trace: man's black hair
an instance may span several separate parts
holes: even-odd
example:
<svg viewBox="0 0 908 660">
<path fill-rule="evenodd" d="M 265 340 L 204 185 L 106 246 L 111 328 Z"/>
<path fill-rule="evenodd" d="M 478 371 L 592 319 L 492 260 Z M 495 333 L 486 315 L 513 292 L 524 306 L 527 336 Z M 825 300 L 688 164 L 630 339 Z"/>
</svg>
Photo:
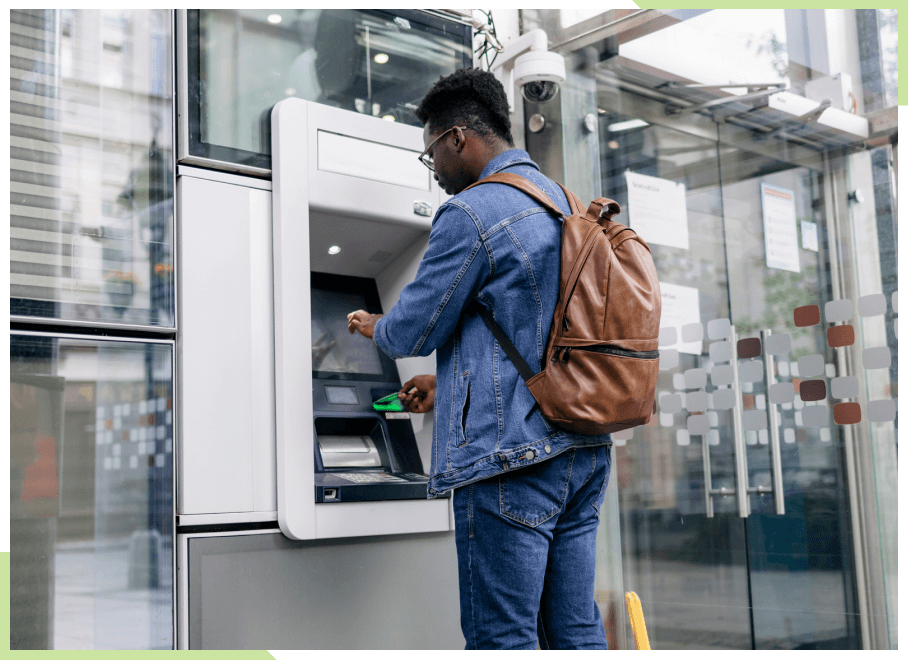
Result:
<svg viewBox="0 0 908 660">
<path fill-rule="evenodd" d="M 464 68 L 439 79 L 424 97 L 414 113 L 423 124 L 430 123 L 433 131 L 443 131 L 455 126 L 466 126 L 482 136 L 493 135 L 505 141 L 509 146 L 513 146 L 507 99 L 503 86 L 490 72 L 472 68 Z"/>
</svg>

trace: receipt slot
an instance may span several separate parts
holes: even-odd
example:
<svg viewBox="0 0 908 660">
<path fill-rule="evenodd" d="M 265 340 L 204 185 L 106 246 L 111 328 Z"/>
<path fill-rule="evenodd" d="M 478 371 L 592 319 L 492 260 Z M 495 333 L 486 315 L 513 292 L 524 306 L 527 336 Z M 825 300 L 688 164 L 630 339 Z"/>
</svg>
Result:
<svg viewBox="0 0 908 660">
<path fill-rule="evenodd" d="M 390 309 L 415 272 L 426 246 L 432 218 L 443 196 L 429 172 L 416 158 L 423 149 L 421 129 L 291 98 L 279 102 L 272 111 L 272 181 L 277 507 L 279 527 L 286 536 L 295 540 L 446 531 L 453 529 L 449 498 L 426 499 L 427 479 L 409 414 L 374 412 L 372 402 L 399 389 L 402 381 L 418 373 L 434 373 L 434 360 L 398 368 L 370 340 L 346 331 L 346 313 L 362 308 L 375 312 Z"/>
</svg>

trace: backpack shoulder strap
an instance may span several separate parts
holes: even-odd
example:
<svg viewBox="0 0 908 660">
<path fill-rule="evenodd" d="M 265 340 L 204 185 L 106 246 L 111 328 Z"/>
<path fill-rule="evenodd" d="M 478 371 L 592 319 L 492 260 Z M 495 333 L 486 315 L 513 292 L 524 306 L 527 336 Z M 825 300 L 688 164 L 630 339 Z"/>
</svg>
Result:
<svg viewBox="0 0 908 660">
<path fill-rule="evenodd" d="M 477 313 L 482 319 L 515 367 L 518 372 L 525 382 L 528 381 L 536 375 L 520 354 L 517 349 L 500 326 L 494 319 L 491 311 L 480 303 L 474 298 L 465 309 L 468 313 L 473 312 Z"/>
<path fill-rule="evenodd" d="M 559 183 L 559 185 L 563 191 L 569 203 L 572 215 L 584 215 L 584 211 L 583 206 L 579 198 L 573 192 L 566 188 L 563 184 Z"/>
<path fill-rule="evenodd" d="M 464 189 L 467 190 L 475 186 L 487 183 L 499 183 L 509 185 L 520 190 L 536 200 L 545 208 L 552 213 L 560 217 L 564 217 L 563 213 L 553 201 L 537 186 L 527 179 L 517 174 L 508 172 L 500 172 L 488 176 Z"/>
</svg>

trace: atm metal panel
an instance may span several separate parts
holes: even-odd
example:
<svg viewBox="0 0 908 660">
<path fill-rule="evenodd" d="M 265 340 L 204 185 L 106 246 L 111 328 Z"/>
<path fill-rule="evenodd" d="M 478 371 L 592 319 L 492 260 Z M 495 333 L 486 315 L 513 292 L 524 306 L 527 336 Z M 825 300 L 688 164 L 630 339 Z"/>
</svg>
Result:
<svg viewBox="0 0 908 660">
<path fill-rule="evenodd" d="M 423 149 L 422 132 L 414 127 L 389 122 L 321 105 L 309 104 L 309 119 L 306 139 L 309 170 L 309 204 L 314 209 L 338 213 L 345 216 L 402 225 L 426 231 L 430 231 L 432 218 L 440 203 L 440 190 L 430 171 L 416 160 Z M 395 184 L 383 170 L 393 166 L 399 155 L 408 151 L 415 169 L 405 177 L 394 177 Z M 330 165 L 324 164 L 326 148 L 319 146 L 320 132 L 324 136 L 341 137 L 345 148 L 342 153 L 333 154 Z M 369 161 L 358 169 L 367 176 L 353 176 L 339 172 L 338 164 L 348 160 L 348 172 L 356 171 L 356 161 L 361 158 Z M 429 205 L 419 207 L 431 209 L 429 215 L 419 215 L 414 210 L 418 204 Z M 332 169 L 324 170 L 319 168 L 320 153 L 324 166 Z"/>
</svg>

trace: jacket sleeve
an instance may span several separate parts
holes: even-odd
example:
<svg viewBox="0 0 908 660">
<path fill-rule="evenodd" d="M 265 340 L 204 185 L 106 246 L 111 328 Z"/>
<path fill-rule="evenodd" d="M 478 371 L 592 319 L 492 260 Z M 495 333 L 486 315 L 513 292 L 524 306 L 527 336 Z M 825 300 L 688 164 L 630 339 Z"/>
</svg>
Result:
<svg viewBox="0 0 908 660">
<path fill-rule="evenodd" d="M 464 308 L 474 297 L 489 277 L 490 263 L 485 243 L 481 239 L 476 222 L 466 210 L 455 204 L 446 204 L 440 208 L 433 224 L 427 250 L 420 264 L 414 281 L 402 290 L 399 300 L 386 315 L 376 323 L 373 336 L 378 346 L 390 357 L 397 358 L 428 355 L 446 342 L 455 330 Z"/>
</svg>

